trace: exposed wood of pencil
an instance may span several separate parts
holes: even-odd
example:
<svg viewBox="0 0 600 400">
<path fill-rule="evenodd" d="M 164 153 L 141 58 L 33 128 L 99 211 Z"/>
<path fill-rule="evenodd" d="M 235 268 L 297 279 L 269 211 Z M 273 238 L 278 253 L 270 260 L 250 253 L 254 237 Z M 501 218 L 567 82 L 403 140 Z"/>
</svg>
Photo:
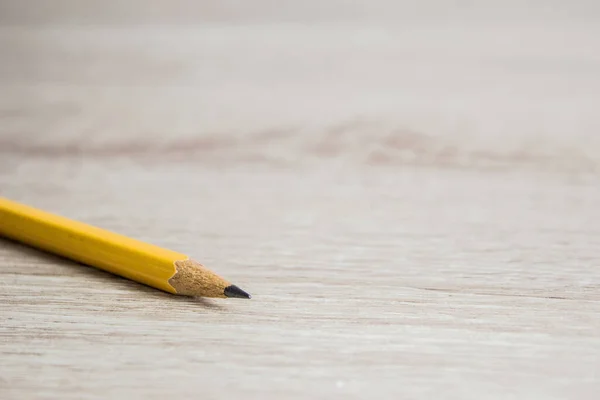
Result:
<svg viewBox="0 0 600 400">
<path fill-rule="evenodd" d="M 186 255 L 162 248 L 63 217 L 45 212 L 4 198 L 0 198 L 0 235 L 62 256 L 174 294 L 209 297 L 247 297 L 244 292 Z"/>
</svg>

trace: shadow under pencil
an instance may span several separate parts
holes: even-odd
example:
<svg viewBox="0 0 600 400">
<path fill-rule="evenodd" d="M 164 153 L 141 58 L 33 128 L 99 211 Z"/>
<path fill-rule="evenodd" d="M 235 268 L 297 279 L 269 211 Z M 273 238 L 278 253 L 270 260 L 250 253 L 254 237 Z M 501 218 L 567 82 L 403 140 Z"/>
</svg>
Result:
<svg viewBox="0 0 600 400">
<path fill-rule="evenodd" d="M 49 252 L 28 246 L 8 238 L 0 237 L 0 252 L 4 250 L 9 254 L 1 264 L 6 264 L 6 260 L 18 258 L 35 260 L 39 263 L 19 263 L 14 270 L 9 272 L 5 270 L 4 273 L 9 273 L 26 276 L 58 276 L 81 277 L 82 284 L 89 283 L 90 279 L 113 288 L 117 285 L 120 290 L 134 290 L 142 293 L 149 298 L 188 303 L 208 309 L 217 310 L 224 310 L 228 308 L 206 298 L 174 295 L 125 278 Z M 32 267 L 24 271 L 23 267 Z"/>
</svg>

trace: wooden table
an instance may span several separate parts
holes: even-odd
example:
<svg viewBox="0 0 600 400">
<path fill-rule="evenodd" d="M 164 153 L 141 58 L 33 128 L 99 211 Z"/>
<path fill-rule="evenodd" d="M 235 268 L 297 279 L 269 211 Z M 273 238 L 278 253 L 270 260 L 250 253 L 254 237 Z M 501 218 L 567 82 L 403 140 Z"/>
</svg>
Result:
<svg viewBox="0 0 600 400">
<path fill-rule="evenodd" d="M 333 0 L 319 14 L 316 1 L 281 14 L 202 3 L 189 12 L 156 2 L 168 14 L 152 13 L 133 1 L 121 6 L 62 1 L 46 13 L 5 1 L 0 35 L 0 195 L 186 253 L 253 294 L 252 301 L 183 299 L 6 241 L 0 241 L 0 399 L 157 399 L 161 398 L 246 399 L 596 399 L 600 393 L 600 145 L 597 107 L 600 96 L 599 34 L 594 15 L 583 10 L 512 20 L 510 5 L 497 6 L 497 18 L 478 7 L 471 13 L 447 8 L 448 21 L 426 10 L 380 1 L 366 17 L 353 8 L 337 20 Z M 391 9 L 403 22 L 396 24 Z"/>
</svg>

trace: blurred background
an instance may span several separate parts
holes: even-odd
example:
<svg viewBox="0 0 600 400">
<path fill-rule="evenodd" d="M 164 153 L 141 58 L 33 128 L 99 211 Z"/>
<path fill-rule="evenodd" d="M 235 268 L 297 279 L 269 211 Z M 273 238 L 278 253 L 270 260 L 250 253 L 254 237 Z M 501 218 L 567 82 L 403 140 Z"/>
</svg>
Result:
<svg viewBox="0 0 600 400">
<path fill-rule="evenodd" d="M 3 94 L 0 98 L 0 142 L 3 153 L 69 151 L 88 156 L 104 154 L 135 159 L 147 156 L 184 159 L 196 157 L 195 163 L 306 164 L 325 161 L 340 165 L 418 165 L 596 171 L 599 148 L 597 106 L 600 94 L 599 5 L 592 1 L 437 1 L 410 2 L 400 1 L 195 1 L 5 1 L 0 1 L 0 82 Z"/>
</svg>

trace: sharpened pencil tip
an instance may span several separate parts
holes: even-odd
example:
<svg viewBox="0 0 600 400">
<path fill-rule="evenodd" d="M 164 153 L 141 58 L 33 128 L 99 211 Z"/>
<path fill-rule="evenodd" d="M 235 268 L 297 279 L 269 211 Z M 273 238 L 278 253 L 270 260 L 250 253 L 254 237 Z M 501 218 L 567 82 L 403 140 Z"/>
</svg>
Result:
<svg viewBox="0 0 600 400">
<path fill-rule="evenodd" d="M 250 299 L 251 295 L 247 293 L 235 285 L 230 285 L 224 289 L 224 294 L 226 297 L 235 298 L 243 298 Z"/>
</svg>

